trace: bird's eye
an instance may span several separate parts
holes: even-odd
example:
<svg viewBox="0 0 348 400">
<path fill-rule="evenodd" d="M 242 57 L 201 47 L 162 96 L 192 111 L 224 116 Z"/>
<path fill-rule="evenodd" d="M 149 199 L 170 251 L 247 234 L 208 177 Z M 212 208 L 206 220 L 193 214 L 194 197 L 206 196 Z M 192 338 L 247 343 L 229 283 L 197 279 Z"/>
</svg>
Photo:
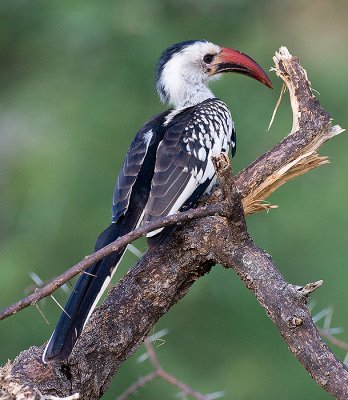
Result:
<svg viewBox="0 0 348 400">
<path fill-rule="evenodd" d="M 204 63 L 209 64 L 213 61 L 214 57 L 214 55 L 212 54 L 207 54 L 205 55 L 204 55 L 203 59 Z"/>
</svg>

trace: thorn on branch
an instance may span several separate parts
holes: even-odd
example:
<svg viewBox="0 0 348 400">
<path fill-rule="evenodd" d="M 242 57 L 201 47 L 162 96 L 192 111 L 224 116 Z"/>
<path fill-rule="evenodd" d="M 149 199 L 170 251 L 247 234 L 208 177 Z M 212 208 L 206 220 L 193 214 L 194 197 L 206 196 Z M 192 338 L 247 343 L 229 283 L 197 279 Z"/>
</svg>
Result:
<svg viewBox="0 0 348 400">
<path fill-rule="evenodd" d="M 320 280 L 315 282 L 309 283 L 302 287 L 303 286 L 300 286 L 296 287 L 297 292 L 301 294 L 301 296 L 309 297 L 315 290 L 322 286 L 323 282 L 323 280 Z"/>
</svg>

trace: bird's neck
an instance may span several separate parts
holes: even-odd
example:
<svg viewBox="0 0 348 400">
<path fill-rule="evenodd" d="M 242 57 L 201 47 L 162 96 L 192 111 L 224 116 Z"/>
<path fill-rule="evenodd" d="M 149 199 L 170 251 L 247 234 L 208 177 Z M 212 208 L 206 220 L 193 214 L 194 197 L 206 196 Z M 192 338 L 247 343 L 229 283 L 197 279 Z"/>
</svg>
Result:
<svg viewBox="0 0 348 400">
<path fill-rule="evenodd" d="M 174 57 L 165 65 L 158 78 L 157 83 L 157 89 L 162 101 L 168 103 L 176 109 L 193 106 L 215 96 L 208 87 L 208 75 L 202 72 L 197 74 L 197 66 L 193 67 L 192 66 L 184 53 L 178 57 Z"/>
<path fill-rule="evenodd" d="M 173 90 L 169 91 L 170 94 L 169 99 L 169 103 L 175 107 L 173 108 L 184 108 L 193 106 L 198 104 L 210 98 L 214 98 L 215 97 L 211 90 L 203 83 L 199 84 L 195 83 L 189 84 L 186 83 L 181 86 L 177 84 Z"/>
</svg>

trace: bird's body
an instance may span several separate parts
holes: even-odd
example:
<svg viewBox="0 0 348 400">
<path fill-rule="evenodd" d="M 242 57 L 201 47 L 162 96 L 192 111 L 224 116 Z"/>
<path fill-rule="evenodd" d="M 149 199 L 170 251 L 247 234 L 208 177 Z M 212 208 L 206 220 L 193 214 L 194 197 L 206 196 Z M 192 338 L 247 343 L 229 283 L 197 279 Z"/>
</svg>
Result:
<svg viewBox="0 0 348 400">
<path fill-rule="evenodd" d="M 171 103 L 174 107 L 154 117 L 142 127 L 135 137 L 128 151 L 118 178 L 113 198 L 112 223 L 98 238 L 95 249 L 98 250 L 145 222 L 169 215 L 195 206 L 200 198 L 209 191 L 215 180 L 215 173 L 211 158 L 223 152 L 227 153 L 231 149 L 234 156 L 236 140 L 234 127 L 230 112 L 225 104 L 214 96 L 207 86 L 208 79 L 216 74 L 234 70 L 251 76 L 271 87 L 271 84 L 267 76 L 255 62 L 243 54 L 231 49 L 225 49 L 205 41 L 190 41 L 180 43 L 169 48 L 163 53 L 157 67 L 157 89 L 162 100 Z M 126 249 L 106 257 L 89 268 L 79 279 L 43 355 L 43 360 L 65 360 L 70 354 L 75 343 L 95 306 L 110 280 Z M 155 242 L 163 239 L 167 232 L 160 229 L 147 235 Z"/>
</svg>

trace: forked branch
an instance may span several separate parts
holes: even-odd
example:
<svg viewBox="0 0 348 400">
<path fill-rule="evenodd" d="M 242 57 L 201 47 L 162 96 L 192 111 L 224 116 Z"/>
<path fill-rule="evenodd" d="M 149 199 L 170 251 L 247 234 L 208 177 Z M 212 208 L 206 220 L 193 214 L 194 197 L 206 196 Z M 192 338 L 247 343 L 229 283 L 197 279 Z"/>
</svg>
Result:
<svg viewBox="0 0 348 400">
<path fill-rule="evenodd" d="M 242 171 L 234 178 L 226 164 L 226 159 L 220 158 L 216 164 L 222 188 L 216 190 L 207 202 L 218 207 L 209 216 L 191 221 L 176 230 L 169 240 L 146 254 L 111 291 L 104 304 L 95 311 L 64 368 L 58 363 L 42 364 L 41 357 L 43 346 L 22 352 L 16 359 L 5 366 L 0 379 L 6 393 L 13 393 L 10 384 L 16 383 L 30 398 L 38 398 L 37 393 L 62 397 L 77 393 L 84 399 L 97 399 L 106 391 L 111 379 L 125 359 L 133 353 L 159 318 L 188 291 L 194 281 L 209 271 L 216 262 L 234 269 L 265 309 L 293 353 L 319 384 L 338 399 L 348 399 L 348 371 L 322 341 L 306 306 L 307 292 L 287 283 L 280 274 L 267 254 L 256 247 L 247 233 L 241 199 L 246 214 L 266 209 L 263 202 L 274 190 L 289 180 L 327 162 L 326 158 L 318 156 L 317 151 L 321 144 L 343 131 L 339 126 L 332 126 L 330 116 L 320 105 L 313 95 L 306 75 L 297 58 L 291 56 L 284 47 L 275 56 L 275 72 L 285 83 L 289 91 L 293 113 L 293 127 L 289 135 L 281 142 Z M 92 258 L 83 264 L 83 269 L 96 260 Z M 195 216 L 199 209 L 189 211 L 187 215 Z"/>
</svg>

